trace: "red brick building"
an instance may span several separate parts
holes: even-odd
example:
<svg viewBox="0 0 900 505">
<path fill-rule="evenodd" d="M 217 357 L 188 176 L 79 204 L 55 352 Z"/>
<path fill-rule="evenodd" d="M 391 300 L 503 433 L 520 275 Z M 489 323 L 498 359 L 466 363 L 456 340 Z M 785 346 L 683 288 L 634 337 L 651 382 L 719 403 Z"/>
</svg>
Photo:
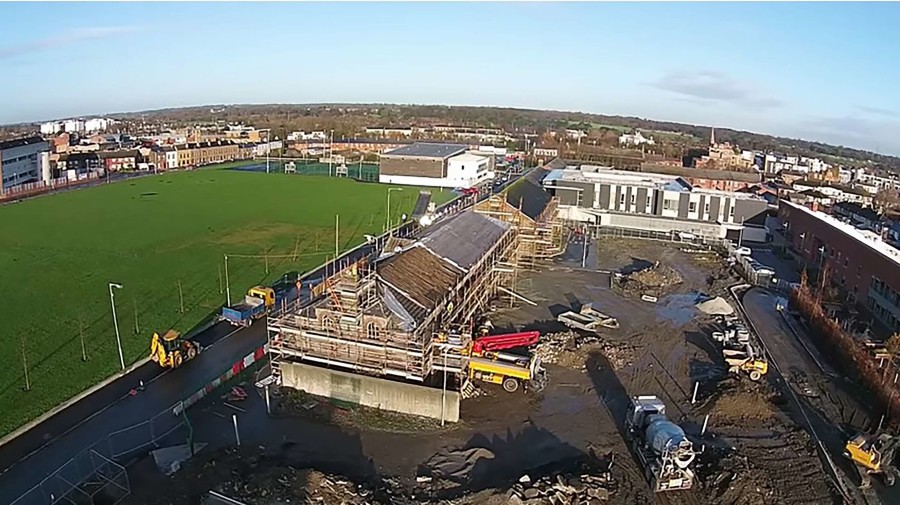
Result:
<svg viewBox="0 0 900 505">
<path fill-rule="evenodd" d="M 891 331 L 900 331 L 900 251 L 882 240 L 877 233 L 858 229 L 830 215 L 809 209 L 797 204 L 782 200 L 779 205 L 779 219 L 784 227 L 786 237 L 795 250 L 812 266 L 827 267 L 829 280 L 846 294 L 849 301 L 857 303 Z"/>
<path fill-rule="evenodd" d="M 643 163 L 640 168 L 640 172 L 658 173 L 677 176 L 685 179 L 694 187 L 698 188 L 733 192 L 745 189 L 761 182 L 761 174 L 757 172 L 743 172 L 684 167 L 655 163 Z"/>
</svg>

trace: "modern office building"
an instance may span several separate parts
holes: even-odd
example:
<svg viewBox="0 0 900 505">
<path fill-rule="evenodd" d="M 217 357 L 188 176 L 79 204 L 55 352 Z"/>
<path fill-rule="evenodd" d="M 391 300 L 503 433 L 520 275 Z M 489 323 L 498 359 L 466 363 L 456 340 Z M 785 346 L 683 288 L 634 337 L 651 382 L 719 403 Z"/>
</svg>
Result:
<svg viewBox="0 0 900 505">
<path fill-rule="evenodd" d="M 543 181 L 544 187 L 551 191 L 559 200 L 560 213 L 568 219 L 604 226 L 663 232 L 685 232 L 709 238 L 728 238 L 762 242 L 767 240 L 768 235 L 764 225 L 769 209 L 767 201 L 751 193 L 735 192 L 698 188 L 693 186 L 682 177 L 664 174 L 624 171 L 594 166 L 552 170 Z"/>
<path fill-rule="evenodd" d="M 50 181 L 50 169 L 49 156 L 50 148 L 49 143 L 39 136 L 35 136 L 0 142 L 0 179 L 2 183 L 0 190 L 5 191 L 18 185 L 40 181 Z"/>
<path fill-rule="evenodd" d="M 494 157 L 489 154 L 480 154 L 475 151 L 469 151 L 469 146 L 461 144 L 415 143 L 385 152 L 381 155 L 379 183 L 452 188 L 466 188 L 478 185 L 494 177 Z"/>
</svg>

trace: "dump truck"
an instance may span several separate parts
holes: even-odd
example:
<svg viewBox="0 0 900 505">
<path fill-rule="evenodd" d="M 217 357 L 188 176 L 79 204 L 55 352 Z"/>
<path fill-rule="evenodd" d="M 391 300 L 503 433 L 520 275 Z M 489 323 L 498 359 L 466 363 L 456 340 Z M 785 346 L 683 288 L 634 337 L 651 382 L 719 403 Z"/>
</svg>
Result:
<svg viewBox="0 0 900 505">
<path fill-rule="evenodd" d="M 195 358 L 202 350 L 200 344 L 195 341 L 183 339 L 178 331 L 174 330 L 169 330 L 162 337 L 158 333 L 154 333 L 151 339 L 150 350 L 150 358 L 164 368 L 176 368 L 185 362 Z"/>
<path fill-rule="evenodd" d="M 665 413 L 665 405 L 657 396 L 633 396 L 631 400 L 626 419 L 626 437 L 630 442 L 634 452 L 644 469 L 647 480 L 653 492 L 661 492 L 690 489 L 693 485 L 694 473 L 691 466 L 697 456 L 692 443 L 686 436 L 682 428 L 668 419 Z"/>
<path fill-rule="evenodd" d="M 546 384 L 546 373 L 537 357 L 517 356 L 509 360 L 504 356 L 495 356 L 487 357 L 471 356 L 468 360 L 467 368 L 468 372 L 468 378 L 501 385 L 506 392 L 514 392 L 524 385 L 526 389 L 533 391 L 540 391 Z"/>
<path fill-rule="evenodd" d="M 582 305 L 578 312 L 572 311 L 566 311 L 557 316 L 557 320 L 570 328 L 592 332 L 597 332 L 600 327 L 615 329 L 620 327 L 617 319 L 593 309 L 592 304 L 588 303 Z"/>
<path fill-rule="evenodd" d="M 252 322 L 265 316 L 274 308 L 283 306 L 296 300 L 300 295 L 300 285 L 299 281 L 283 278 L 271 287 L 255 286 L 248 291 L 242 302 L 229 306 L 223 307 L 220 314 L 220 319 L 225 320 L 236 326 L 250 326 Z"/>
<path fill-rule="evenodd" d="M 257 286 L 250 289 L 242 302 L 229 306 L 223 306 L 221 313 L 221 319 L 225 320 L 236 326 L 250 326 L 252 322 L 264 316 L 269 308 L 275 304 L 275 296 L 273 288 Z"/>
<path fill-rule="evenodd" d="M 898 438 L 885 433 L 871 434 L 860 433 L 846 442 L 844 456 L 850 459 L 855 465 L 860 474 L 861 480 L 861 488 L 865 489 L 871 486 L 873 475 L 880 476 L 886 486 L 892 486 L 895 482 L 897 476 L 900 472 L 895 465 L 895 454 L 898 444 Z"/>
</svg>

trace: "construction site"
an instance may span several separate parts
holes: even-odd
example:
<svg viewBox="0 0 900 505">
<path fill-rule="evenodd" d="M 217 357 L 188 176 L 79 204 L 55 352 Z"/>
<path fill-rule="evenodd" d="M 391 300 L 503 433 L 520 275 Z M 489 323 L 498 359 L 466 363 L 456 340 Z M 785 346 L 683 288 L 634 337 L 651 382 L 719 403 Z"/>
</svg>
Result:
<svg viewBox="0 0 900 505">
<path fill-rule="evenodd" d="M 501 191 L 447 213 L 424 212 L 413 233 L 392 233 L 325 271 L 306 296 L 290 297 L 266 321 L 268 361 L 227 383 L 232 391 L 199 399 L 192 408 L 191 425 L 206 447 L 175 470 L 159 476 L 147 459 L 122 504 L 192 503 L 555 504 L 890 504 L 895 502 L 894 440 L 880 430 L 892 422 L 866 387 L 834 371 L 805 317 L 787 309 L 789 293 L 747 284 L 727 250 L 694 243 L 603 236 L 558 218 L 555 201 L 542 187 L 540 168 Z"/>
<path fill-rule="evenodd" d="M 534 175 L 520 180 L 504 194 L 495 195 L 458 214 L 431 223 L 416 237 L 391 237 L 369 255 L 341 265 L 317 287 L 311 303 L 297 303 L 268 321 L 272 372 L 282 384 L 339 398 L 352 392 L 331 391 L 333 380 L 322 383 L 320 374 L 305 374 L 300 367 L 304 362 L 361 374 L 369 384 L 378 385 L 379 396 L 368 398 L 341 398 L 375 406 L 390 404 L 399 412 L 458 420 L 460 393 L 465 396 L 473 379 L 496 383 L 511 392 L 521 388 L 539 388 L 540 363 L 522 356 L 504 361 L 484 356 L 485 352 L 534 344 L 527 335 L 502 337 L 503 345 L 487 334 L 485 315 L 495 306 L 509 306 L 529 301 L 516 292 L 520 274 L 535 269 L 538 264 L 561 254 L 566 240 L 565 228 L 556 215 L 555 202 L 541 187 Z M 435 386 L 442 380 L 440 395 L 435 397 L 433 388 L 403 389 L 413 395 L 404 396 L 383 379 L 400 379 L 408 383 Z"/>
</svg>

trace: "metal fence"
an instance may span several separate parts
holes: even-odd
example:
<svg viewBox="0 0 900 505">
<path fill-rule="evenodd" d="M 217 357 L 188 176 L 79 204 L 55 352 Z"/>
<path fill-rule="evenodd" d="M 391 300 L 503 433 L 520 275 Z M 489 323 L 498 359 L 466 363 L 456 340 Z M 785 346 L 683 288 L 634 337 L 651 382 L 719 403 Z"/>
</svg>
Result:
<svg viewBox="0 0 900 505">
<path fill-rule="evenodd" d="M 93 505 L 113 505 L 120 502 L 130 494 L 130 484 L 125 467 L 112 459 L 109 439 L 103 439 L 80 453 L 15 501 L 11 505 L 35 505 L 58 504 Z"/>
<path fill-rule="evenodd" d="M 290 161 L 275 160 L 269 161 L 269 171 L 275 173 L 290 173 L 304 175 L 312 175 L 346 177 L 369 182 L 379 182 L 379 165 L 370 163 L 350 163 L 346 164 L 338 163 L 329 164 L 313 160 L 298 159 Z M 233 170 L 259 172 L 266 171 L 266 164 L 265 159 L 256 158 L 252 164 L 235 167 Z"/>
<path fill-rule="evenodd" d="M 607 237 L 628 238 L 663 241 L 674 243 L 686 244 L 708 248 L 718 247 L 722 247 L 725 241 L 723 239 L 703 236 L 684 232 L 672 231 L 662 231 L 622 228 L 595 225 L 595 237 Z"/>
<path fill-rule="evenodd" d="M 148 420 L 111 433 L 76 455 L 58 469 L 16 500 L 10 505 L 43 505 L 66 504 L 89 505 L 113 505 L 121 501 L 130 494 L 130 484 L 125 466 L 138 457 L 156 448 L 185 442 L 188 435 L 188 429 L 183 419 L 172 414 L 174 404 Z"/>
</svg>

